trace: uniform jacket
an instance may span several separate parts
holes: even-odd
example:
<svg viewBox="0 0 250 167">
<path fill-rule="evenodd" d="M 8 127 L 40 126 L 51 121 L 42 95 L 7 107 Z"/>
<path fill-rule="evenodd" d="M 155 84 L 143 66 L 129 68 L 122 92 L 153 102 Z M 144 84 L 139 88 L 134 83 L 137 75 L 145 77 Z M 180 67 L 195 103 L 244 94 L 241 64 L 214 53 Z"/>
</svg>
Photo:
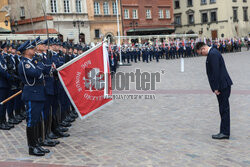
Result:
<svg viewBox="0 0 250 167">
<path fill-rule="evenodd" d="M 27 58 L 23 58 L 20 63 L 19 62 L 18 69 L 19 75 L 24 85 L 22 96 L 22 100 L 25 101 L 45 101 L 45 92 L 44 81 L 44 77 L 43 73 L 44 67 L 41 62 L 35 63 L 31 60 Z"/>
<path fill-rule="evenodd" d="M 222 56 L 218 50 L 214 48 L 211 48 L 208 54 L 206 61 L 206 69 L 209 83 L 211 88 L 213 92 L 216 90 L 221 90 L 230 86 L 233 84 L 231 79 L 228 73 L 225 65 L 224 60 Z"/>
<path fill-rule="evenodd" d="M 11 75 L 7 72 L 7 65 L 5 60 L 2 54 L 0 54 L 0 88 L 7 88 L 9 87 L 9 83 L 7 82 L 11 79 Z"/>
</svg>

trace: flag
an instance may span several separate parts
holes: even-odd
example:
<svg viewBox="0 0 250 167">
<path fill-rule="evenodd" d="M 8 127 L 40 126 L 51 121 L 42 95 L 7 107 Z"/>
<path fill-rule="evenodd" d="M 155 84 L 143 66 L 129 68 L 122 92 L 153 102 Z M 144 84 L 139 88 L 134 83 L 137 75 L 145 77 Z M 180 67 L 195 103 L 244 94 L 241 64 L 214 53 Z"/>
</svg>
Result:
<svg viewBox="0 0 250 167">
<path fill-rule="evenodd" d="M 207 44 L 207 41 L 205 36 L 204 39 L 204 43 Z"/>
<path fill-rule="evenodd" d="M 163 47 L 165 50 L 166 47 L 165 40 L 163 40 Z"/>
<path fill-rule="evenodd" d="M 81 119 L 83 119 L 91 115 L 107 104 L 113 100 L 107 97 L 112 95 L 111 86 L 111 79 L 109 67 L 108 55 L 107 46 L 101 43 L 74 59 L 69 62 L 58 68 L 58 75 L 63 86 L 69 98 L 75 109 L 78 113 Z"/>
<path fill-rule="evenodd" d="M 175 40 L 176 49 L 178 52 L 179 48 L 179 38 L 176 42 Z"/>
</svg>

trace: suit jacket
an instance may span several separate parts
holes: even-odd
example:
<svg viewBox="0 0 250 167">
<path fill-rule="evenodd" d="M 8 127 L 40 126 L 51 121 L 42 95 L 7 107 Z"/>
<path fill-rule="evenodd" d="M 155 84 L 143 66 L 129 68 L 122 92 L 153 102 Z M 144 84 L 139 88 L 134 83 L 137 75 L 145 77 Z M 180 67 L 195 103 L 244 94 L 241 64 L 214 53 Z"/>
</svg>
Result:
<svg viewBox="0 0 250 167">
<path fill-rule="evenodd" d="M 206 62 L 206 69 L 209 83 L 211 88 L 213 92 L 216 90 L 221 90 L 230 86 L 233 84 L 231 79 L 228 73 L 225 65 L 224 60 L 222 56 L 218 50 L 214 48 L 211 48 L 208 54 Z"/>
</svg>

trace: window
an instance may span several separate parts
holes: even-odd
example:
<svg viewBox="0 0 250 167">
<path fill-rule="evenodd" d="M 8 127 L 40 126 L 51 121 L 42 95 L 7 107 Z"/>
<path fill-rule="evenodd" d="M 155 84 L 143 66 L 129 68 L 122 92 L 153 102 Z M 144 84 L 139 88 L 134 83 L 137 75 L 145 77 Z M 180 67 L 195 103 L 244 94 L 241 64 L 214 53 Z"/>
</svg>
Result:
<svg viewBox="0 0 250 167">
<path fill-rule="evenodd" d="M 125 19 L 129 19 L 129 10 L 128 9 L 124 9 L 124 17 Z"/>
<path fill-rule="evenodd" d="M 112 2 L 113 15 L 117 15 L 117 6 L 116 2 Z"/>
<path fill-rule="evenodd" d="M 100 38 L 100 30 L 99 29 L 95 29 L 95 38 Z"/>
<path fill-rule="evenodd" d="M 104 2 L 103 5 L 103 9 L 104 15 L 109 15 L 109 3 L 108 2 Z"/>
<path fill-rule="evenodd" d="M 151 11 L 152 10 L 148 9 L 146 11 L 146 17 L 147 19 L 151 19 Z"/>
<path fill-rule="evenodd" d="M 216 3 L 216 0 L 210 0 L 210 3 Z"/>
<path fill-rule="evenodd" d="M 247 0 L 243 0 L 243 2 L 247 2 Z"/>
<path fill-rule="evenodd" d="M 194 24 L 194 14 L 189 14 L 188 17 L 188 23 L 190 24 Z"/>
<path fill-rule="evenodd" d="M 233 20 L 234 22 L 238 21 L 238 15 L 237 8 L 233 8 Z"/>
<path fill-rule="evenodd" d="M 69 13 L 70 11 L 69 0 L 64 0 L 64 11 L 65 13 Z"/>
<path fill-rule="evenodd" d="M 189 6 L 193 6 L 193 1 L 192 0 L 188 0 L 187 3 L 188 8 Z"/>
<path fill-rule="evenodd" d="M 82 11 L 81 4 L 81 0 L 76 0 L 76 11 L 77 13 L 81 13 Z"/>
<path fill-rule="evenodd" d="M 201 3 L 202 5 L 207 4 L 207 0 L 201 0 Z"/>
<path fill-rule="evenodd" d="M 20 7 L 20 12 L 21 10 L 20 17 L 25 17 L 25 8 L 24 7 Z"/>
<path fill-rule="evenodd" d="M 237 2 L 237 0 L 233 0 L 233 2 Z"/>
<path fill-rule="evenodd" d="M 207 23 L 208 21 L 208 17 L 207 13 L 202 13 L 202 23 Z"/>
<path fill-rule="evenodd" d="M 243 19 L 244 21 L 248 21 L 248 7 L 243 7 Z"/>
<path fill-rule="evenodd" d="M 138 19 L 138 16 L 137 9 L 133 9 L 133 19 Z"/>
<path fill-rule="evenodd" d="M 52 13 L 56 13 L 57 11 L 57 1 L 55 0 L 51 0 L 51 11 Z"/>
<path fill-rule="evenodd" d="M 176 26 L 180 26 L 181 24 L 181 15 L 175 15 L 175 16 L 174 20 L 175 18 L 175 22 Z"/>
<path fill-rule="evenodd" d="M 211 13 L 211 22 L 216 22 L 217 20 L 217 13 L 218 12 L 214 11 L 212 12 Z"/>
<path fill-rule="evenodd" d="M 174 4 L 175 4 L 175 9 L 179 9 L 180 8 L 180 4 L 179 0 L 176 0 Z"/>
<path fill-rule="evenodd" d="M 100 15 L 100 3 L 98 2 L 94 2 L 94 15 Z"/>
<path fill-rule="evenodd" d="M 171 11 L 167 9 L 166 12 L 166 18 L 169 19 L 171 18 L 170 12 Z"/>
<path fill-rule="evenodd" d="M 159 17 L 160 19 L 164 18 L 163 10 L 161 9 L 159 9 Z"/>
</svg>

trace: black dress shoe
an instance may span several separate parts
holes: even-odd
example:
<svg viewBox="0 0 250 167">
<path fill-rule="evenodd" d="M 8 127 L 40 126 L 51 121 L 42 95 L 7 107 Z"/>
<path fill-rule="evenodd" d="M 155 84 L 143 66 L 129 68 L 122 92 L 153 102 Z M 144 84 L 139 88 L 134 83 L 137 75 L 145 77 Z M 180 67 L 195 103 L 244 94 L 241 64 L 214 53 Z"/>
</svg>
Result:
<svg viewBox="0 0 250 167">
<path fill-rule="evenodd" d="M 48 136 L 50 139 L 58 139 L 60 137 L 56 135 L 52 132 L 50 132 Z"/>
<path fill-rule="evenodd" d="M 9 127 L 12 128 L 14 128 L 14 125 L 12 123 L 6 122 L 4 124 Z"/>
<path fill-rule="evenodd" d="M 12 128 L 8 126 L 4 123 L 1 123 L 0 125 L 0 129 L 3 130 L 10 130 Z"/>
<path fill-rule="evenodd" d="M 45 154 L 44 152 L 40 151 L 40 149 L 36 147 L 33 147 L 29 146 L 29 155 L 42 156 L 46 155 Z"/>
<path fill-rule="evenodd" d="M 48 149 L 46 149 L 42 147 L 39 145 L 37 145 L 37 147 L 40 151 L 45 153 L 49 153 L 51 151 Z"/>
<path fill-rule="evenodd" d="M 229 135 L 226 135 L 222 133 L 218 133 L 220 134 L 212 135 L 213 140 L 214 139 L 229 139 Z"/>
<path fill-rule="evenodd" d="M 52 140 L 48 138 L 45 138 L 44 142 L 41 143 L 41 146 L 54 147 L 56 146 L 56 143 Z"/>
<path fill-rule="evenodd" d="M 57 136 L 62 137 L 69 137 L 70 135 L 71 134 L 60 132 L 62 131 L 57 130 L 56 133 Z"/>
<path fill-rule="evenodd" d="M 75 121 L 76 120 L 71 117 L 69 116 L 68 115 L 64 121 L 70 123 Z"/>
<path fill-rule="evenodd" d="M 12 124 L 16 124 L 21 123 L 19 121 L 14 118 L 11 118 L 7 121 Z"/>
<path fill-rule="evenodd" d="M 49 140 L 53 141 L 56 145 L 60 144 L 60 141 L 53 139 L 52 139 L 48 136 L 47 135 L 46 139 Z"/>
<path fill-rule="evenodd" d="M 59 124 L 64 127 L 68 127 L 72 126 L 71 123 L 65 122 L 67 121 L 63 121 Z"/>
<path fill-rule="evenodd" d="M 68 128 L 59 126 L 58 129 L 62 132 L 67 132 L 69 129 Z"/>
</svg>

